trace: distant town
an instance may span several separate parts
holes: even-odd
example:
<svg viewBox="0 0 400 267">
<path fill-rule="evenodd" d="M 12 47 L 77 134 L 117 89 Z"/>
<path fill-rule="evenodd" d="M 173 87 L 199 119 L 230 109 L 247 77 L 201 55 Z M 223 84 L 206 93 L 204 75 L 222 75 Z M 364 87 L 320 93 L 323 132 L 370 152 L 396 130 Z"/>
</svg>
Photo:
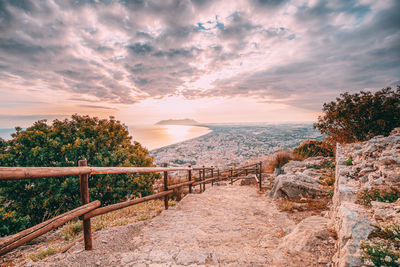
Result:
<svg viewBox="0 0 400 267">
<path fill-rule="evenodd" d="M 185 165 L 200 166 L 204 165 L 207 166 L 223 167 L 242 164 L 250 159 L 258 158 L 262 158 L 266 155 L 273 153 L 282 149 L 288 149 L 296 147 L 303 141 L 307 139 L 322 139 L 322 135 L 317 131 L 313 129 L 312 124 L 282 124 L 278 125 L 264 125 L 260 126 L 252 125 L 217 125 L 206 126 L 213 130 L 211 133 L 189 140 L 154 150 L 149 153 L 154 157 L 155 164 L 159 165 L 163 163 L 167 163 L 171 166 Z"/>
</svg>

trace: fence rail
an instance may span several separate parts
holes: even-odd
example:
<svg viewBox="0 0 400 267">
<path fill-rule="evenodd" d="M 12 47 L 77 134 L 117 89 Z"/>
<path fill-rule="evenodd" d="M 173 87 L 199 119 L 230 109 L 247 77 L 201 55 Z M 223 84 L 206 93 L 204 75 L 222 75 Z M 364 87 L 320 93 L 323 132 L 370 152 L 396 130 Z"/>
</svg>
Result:
<svg viewBox="0 0 400 267">
<path fill-rule="evenodd" d="M 79 161 L 78 167 L 0 167 L 0 180 L 18 180 L 27 179 L 50 178 L 69 176 L 79 176 L 79 180 L 81 200 L 81 206 L 16 234 L 5 238 L 0 241 L 0 256 L 32 240 L 37 237 L 46 233 L 76 218 L 83 220 L 84 244 L 86 250 L 93 250 L 91 227 L 91 218 L 110 212 L 130 206 L 155 199 L 164 198 L 164 203 L 165 209 L 168 209 L 168 196 L 172 194 L 175 189 L 185 186 L 189 186 L 189 193 L 192 193 L 192 186 L 200 186 L 200 193 L 204 191 L 207 183 L 213 184 L 216 180 L 231 179 L 236 178 L 241 174 L 255 172 L 259 177 L 261 191 L 261 162 L 235 169 L 220 170 L 213 167 L 200 167 L 192 168 L 191 166 L 185 167 L 167 167 L 166 163 L 163 167 L 91 167 L 87 166 L 86 160 Z M 88 177 L 89 175 L 108 174 L 139 173 L 148 173 L 151 172 L 158 172 L 163 173 L 163 191 L 155 194 L 102 207 L 99 201 L 90 202 Z M 175 172 L 188 171 L 188 181 L 172 185 L 168 185 L 168 172 Z M 198 171 L 198 175 L 193 174 Z"/>
</svg>

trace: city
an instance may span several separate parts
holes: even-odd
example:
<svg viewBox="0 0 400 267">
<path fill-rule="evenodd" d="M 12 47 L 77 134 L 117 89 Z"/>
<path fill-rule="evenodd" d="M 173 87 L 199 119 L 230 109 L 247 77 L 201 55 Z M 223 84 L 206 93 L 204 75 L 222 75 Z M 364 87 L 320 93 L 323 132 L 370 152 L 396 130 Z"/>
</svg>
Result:
<svg viewBox="0 0 400 267">
<path fill-rule="evenodd" d="M 277 125 L 217 125 L 207 126 L 213 131 L 211 133 L 189 140 L 154 150 L 150 152 L 154 159 L 155 164 L 160 165 L 167 162 L 170 166 L 175 166 L 189 164 L 193 166 L 212 165 L 216 167 L 222 167 L 236 165 L 240 165 L 250 159 L 261 158 L 267 155 L 283 149 L 289 149 L 297 146 L 306 139 L 322 139 L 322 135 L 318 131 L 314 130 L 311 124 L 281 124 Z"/>
</svg>

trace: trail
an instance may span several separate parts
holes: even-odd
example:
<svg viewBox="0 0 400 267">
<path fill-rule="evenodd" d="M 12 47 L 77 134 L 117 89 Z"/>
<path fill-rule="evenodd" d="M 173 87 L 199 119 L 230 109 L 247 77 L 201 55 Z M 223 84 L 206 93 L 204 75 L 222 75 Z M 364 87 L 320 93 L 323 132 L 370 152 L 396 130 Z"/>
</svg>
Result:
<svg viewBox="0 0 400 267">
<path fill-rule="evenodd" d="M 231 185 L 209 187 L 203 194 L 189 194 L 175 206 L 162 212 L 159 216 L 147 221 L 113 228 L 101 231 L 94 241 L 94 251 L 84 251 L 81 243 L 75 245 L 68 253 L 55 255 L 37 263 L 38 266 L 181 266 L 312 266 L 307 260 L 295 263 L 283 253 L 277 249 L 280 240 L 293 229 L 294 223 L 285 214 L 277 210 L 273 201 L 269 198 L 257 193 L 254 187 Z"/>
</svg>

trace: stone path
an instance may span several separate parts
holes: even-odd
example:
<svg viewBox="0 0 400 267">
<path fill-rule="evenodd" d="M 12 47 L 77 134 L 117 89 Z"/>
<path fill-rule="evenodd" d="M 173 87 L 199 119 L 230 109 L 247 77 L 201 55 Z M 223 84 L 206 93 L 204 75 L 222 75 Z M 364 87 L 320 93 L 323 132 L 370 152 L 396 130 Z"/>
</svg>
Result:
<svg viewBox="0 0 400 267">
<path fill-rule="evenodd" d="M 94 242 L 94 251 L 84 251 L 82 244 L 77 244 L 65 254 L 58 254 L 37 263 L 38 266 L 203 266 L 297 266 L 289 259 L 285 259 L 281 251 L 277 250 L 280 239 L 293 229 L 294 224 L 285 214 L 278 211 L 271 199 L 259 194 L 254 187 L 223 185 L 209 188 L 203 193 L 187 195 L 179 204 L 164 211 L 158 216 L 150 220 L 125 226 L 111 228 L 100 232 Z"/>
</svg>

